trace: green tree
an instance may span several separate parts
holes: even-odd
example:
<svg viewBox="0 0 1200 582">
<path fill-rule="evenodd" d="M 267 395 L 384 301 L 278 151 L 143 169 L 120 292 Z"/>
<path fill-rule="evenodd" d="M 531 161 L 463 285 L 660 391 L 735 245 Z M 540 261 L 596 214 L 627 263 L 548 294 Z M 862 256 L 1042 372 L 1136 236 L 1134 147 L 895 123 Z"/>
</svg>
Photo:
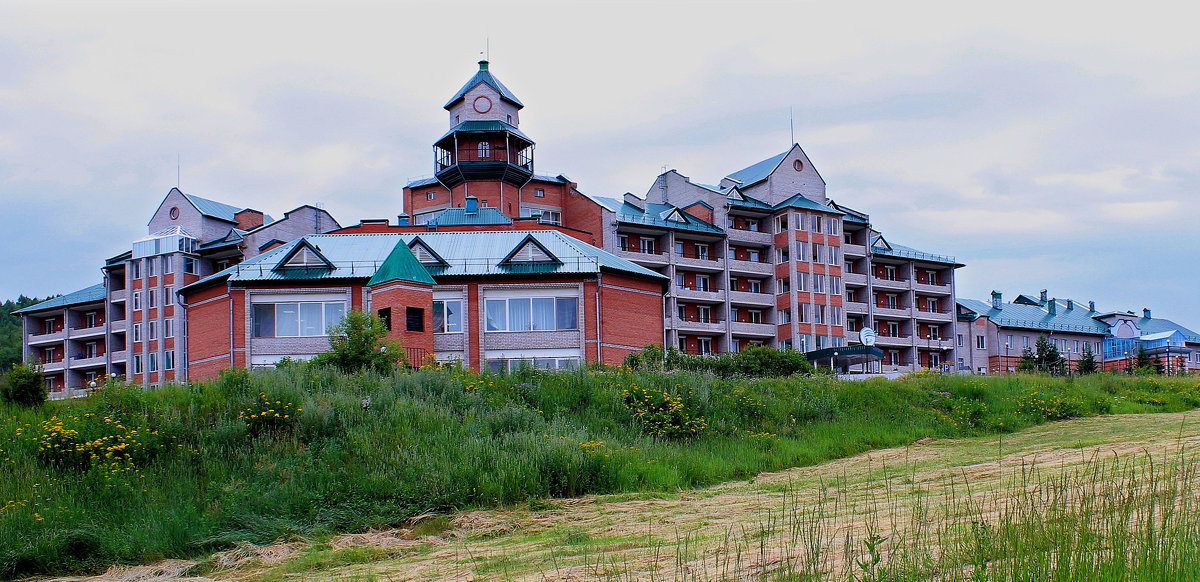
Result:
<svg viewBox="0 0 1200 582">
<path fill-rule="evenodd" d="M 9 403 L 30 407 L 39 406 L 47 400 L 48 393 L 41 373 L 37 370 L 25 365 L 14 364 L 10 370 L 0 382 L 0 396 Z"/>
<path fill-rule="evenodd" d="M 1022 349 L 1020 365 L 1016 368 L 1020 372 L 1032 372 L 1037 371 L 1036 359 L 1033 351 L 1027 346 Z"/>
<path fill-rule="evenodd" d="M 382 319 L 375 315 L 355 310 L 348 313 L 342 321 L 330 327 L 329 332 L 331 350 L 316 357 L 312 361 L 317 365 L 331 365 L 346 373 L 368 370 L 372 370 L 380 374 L 391 374 L 397 363 L 405 358 L 400 342 L 385 339 L 388 332 L 386 325 Z"/>
<path fill-rule="evenodd" d="M 1077 364 L 1076 372 L 1082 375 L 1091 374 L 1096 372 L 1098 366 L 1090 346 L 1090 342 L 1084 342 L 1084 346 Z"/>
<path fill-rule="evenodd" d="M 19 316 L 14 316 L 13 312 L 40 302 L 44 300 L 27 297 L 21 294 L 16 301 L 7 300 L 0 304 L 0 370 L 8 369 L 14 364 L 21 363 L 21 339 L 22 323 Z"/>
<path fill-rule="evenodd" d="M 1054 375 L 1061 375 L 1065 372 L 1066 364 L 1064 358 L 1053 343 L 1045 336 L 1040 336 L 1035 345 L 1035 359 L 1034 366 L 1037 371 Z"/>
<path fill-rule="evenodd" d="M 1136 354 L 1132 373 L 1136 371 L 1140 373 L 1159 373 L 1156 369 L 1153 360 L 1143 346 L 1139 344 Z"/>
</svg>

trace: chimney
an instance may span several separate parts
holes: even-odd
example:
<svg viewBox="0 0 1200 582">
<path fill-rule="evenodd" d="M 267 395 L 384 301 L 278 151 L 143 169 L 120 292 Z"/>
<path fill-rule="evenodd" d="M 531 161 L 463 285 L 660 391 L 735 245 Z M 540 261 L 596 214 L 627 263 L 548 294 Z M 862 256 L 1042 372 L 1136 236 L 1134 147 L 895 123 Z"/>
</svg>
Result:
<svg viewBox="0 0 1200 582">
<path fill-rule="evenodd" d="M 1040 301 L 1044 303 L 1047 301 L 1047 296 L 1048 290 L 1046 289 L 1041 289 L 1040 292 Z"/>
<path fill-rule="evenodd" d="M 479 62 L 478 60 L 479 67 L 479 71 L 482 72 L 487 72 L 488 70 L 489 61 L 487 60 L 480 60 Z"/>
<path fill-rule="evenodd" d="M 409 226 L 410 222 L 409 215 L 405 213 L 400 213 L 397 217 L 397 226 Z"/>
<path fill-rule="evenodd" d="M 465 210 L 467 214 L 474 214 L 478 212 L 478 199 L 474 196 L 467 196 L 465 199 Z M 484 63 L 486 64 L 486 60 Z"/>
<path fill-rule="evenodd" d="M 235 214 L 235 219 L 237 223 L 237 227 L 242 230 L 249 230 L 263 225 L 264 221 L 264 214 L 259 211 L 251 209 L 243 209 Z"/>
<path fill-rule="evenodd" d="M 1066 309 L 1069 310 L 1073 310 L 1074 308 L 1074 303 L 1072 299 L 1068 299 L 1067 301 L 1066 299 Z"/>
<path fill-rule="evenodd" d="M 992 306 L 993 308 L 998 310 L 1002 309 L 1002 293 L 994 290 L 991 292 Z"/>
<path fill-rule="evenodd" d="M 1051 298 L 1046 305 L 1049 315 L 1055 316 L 1057 312 L 1057 306 L 1056 299 Z M 1044 298 L 1044 291 L 1043 296 Z"/>
<path fill-rule="evenodd" d="M 1089 312 L 1095 312 L 1095 302 L 1093 301 L 1089 301 Z"/>
<path fill-rule="evenodd" d="M 1151 311 L 1148 307 L 1143 309 L 1143 314 L 1144 318 L 1148 319 L 1152 319 Z"/>
</svg>

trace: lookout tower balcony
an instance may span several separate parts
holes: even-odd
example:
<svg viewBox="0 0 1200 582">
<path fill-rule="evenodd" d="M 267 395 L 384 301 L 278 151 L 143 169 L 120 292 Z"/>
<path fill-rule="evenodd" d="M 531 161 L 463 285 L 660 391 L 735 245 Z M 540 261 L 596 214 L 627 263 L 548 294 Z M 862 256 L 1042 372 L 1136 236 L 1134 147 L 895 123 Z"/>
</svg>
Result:
<svg viewBox="0 0 1200 582">
<path fill-rule="evenodd" d="M 466 181 L 487 180 L 500 180 L 519 186 L 530 179 L 534 170 L 533 158 L 534 142 L 516 128 L 502 121 L 492 120 L 473 120 L 459 123 L 434 144 L 435 172 L 438 179 L 449 188 Z"/>
</svg>

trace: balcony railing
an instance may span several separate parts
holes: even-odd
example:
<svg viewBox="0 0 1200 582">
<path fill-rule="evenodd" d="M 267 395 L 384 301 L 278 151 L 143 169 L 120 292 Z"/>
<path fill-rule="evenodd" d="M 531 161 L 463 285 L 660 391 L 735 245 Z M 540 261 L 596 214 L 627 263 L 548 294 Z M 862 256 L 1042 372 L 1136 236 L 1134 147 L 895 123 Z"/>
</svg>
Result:
<svg viewBox="0 0 1200 582">
<path fill-rule="evenodd" d="M 62 341 L 66 336 L 66 330 L 60 330 L 50 333 L 30 334 L 26 343 L 30 345 L 42 344 L 51 342 Z"/>
<path fill-rule="evenodd" d="M 909 289 L 909 279 L 899 277 L 895 279 L 891 279 L 875 276 L 877 277 L 873 277 L 873 283 L 875 287 L 898 289 Z"/>
<path fill-rule="evenodd" d="M 764 306 L 771 306 L 775 305 L 774 294 L 761 291 L 757 292 L 747 291 L 740 291 L 730 290 L 728 293 L 729 300 L 734 303 L 745 304 L 750 304 Z"/>
<path fill-rule="evenodd" d="M 717 261 L 719 258 L 715 252 L 702 253 L 698 253 L 694 251 L 685 251 L 683 252 L 675 251 L 674 256 L 681 258 L 711 261 Z"/>
<path fill-rule="evenodd" d="M 95 325 L 91 326 L 82 326 L 70 328 L 70 336 L 74 338 L 95 336 L 103 334 L 105 330 L 104 322 L 99 322 Z"/>
<path fill-rule="evenodd" d="M 775 336 L 777 333 L 777 325 L 772 323 L 762 322 L 737 321 L 731 323 L 731 332 L 735 334 L 745 335 L 768 336 Z"/>
</svg>

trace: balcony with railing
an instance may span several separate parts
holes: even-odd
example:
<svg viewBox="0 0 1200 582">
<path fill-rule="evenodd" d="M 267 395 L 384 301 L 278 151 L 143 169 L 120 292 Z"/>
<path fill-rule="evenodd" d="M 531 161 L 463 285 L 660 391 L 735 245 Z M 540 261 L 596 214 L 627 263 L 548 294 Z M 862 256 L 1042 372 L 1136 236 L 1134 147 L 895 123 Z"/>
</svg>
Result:
<svg viewBox="0 0 1200 582">
<path fill-rule="evenodd" d="M 47 373 L 63 371 L 66 366 L 66 362 L 64 358 L 52 359 L 47 359 L 43 358 L 39 363 L 40 366 L 43 373 Z"/>
<path fill-rule="evenodd" d="M 89 356 L 85 354 L 78 354 L 69 360 L 69 367 L 74 370 L 98 367 L 102 367 L 106 365 L 106 357 L 102 354 Z"/>
<path fill-rule="evenodd" d="M 66 339 L 66 329 L 49 333 L 31 334 L 29 335 L 26 343 L 30 346 L 42 345 L 52 343 L 60 342 Z"/>
<path fill-rule="evenodd" d="M 843 276 L 844 284 L 851 285 L 863 286 L 867 285 L 868 279 L 867 274 L 844 271 Z"/>
<path fill-rule="evenodd" d="M 709 316 L 707 317 L 693 314 L 681 317 L 677 314 L 670 319 L 672 327 L 677 330 L 692 332 L 723 333 L 725 330 L 724 320 L 720 318 Z"/>
<path fill-rule="evenodd" d="M 869 306 L 866 302 L 850 301 L 845 302 L 845 308 L 847 313 L 860 314 L 867 314 L 869 311 Z"/>
<path fill-rule="evenodd" d="M 628 247 L 626 248 L 618 248 L 615 253 L 617 256 L 643 266 L 666 266 L 669 261 L 668 255 L 664 252 L 645 250 L 635 247 Z"/>
<path fill-rule="evenodd" d="M 124 362 L 128 361 L 128 355 L 129 355 L 127 350 L 118 350 L 109 352 L 109 357 L 110 361 L 115 363 Z"/>
<path fill-rule="evenodd" d="M 874 276 L 872 279 L 872 283 L 875 288 L 882 289 L 907 290 L 909 289 L 909 279 L 899 276 L 894 279 L 883 277 Z"/>
<path fill-rule="evenodd" d="M 71 327 L 69 337 L 72 339 L 82 339 L 102 337 L 106 329 L 103 322 L 99 322 L 94 325 L 88 327 L 85 323 L 81 323 L 79 327 Z"/>
<path fill-rule="evenodd" d="M 918 278 L 913 285 L 913 289 L 921 293 L 939 295 L 945 296 L 953 294 L 953 286 L 946 282 L 946 284 L 932 284 L 925 282 Z M 938 278 L 938 282 L 943 281 Z"/>
<path fill-rule="evenodd" d="M 758 292 L 729 290 L 728 295 L 729 301 L 736 304 L 760 306 L 770 307 L 775 305 L 774 295 L 763 291 Z"/>
<path fill-rule="evenodd" d="M 718 254 L 712 251 L 702 252 L 697 252 L 692 249 L 687 249 L 682 252 L 676 251 L 673 256 L 675 264 L 684 267 L 707 271 L 718 271 L 723 270 L 723 264 L 720 260 Z"/>
<path fill-rule="evenodd" d="M 731 332 L 736 335 L 747 335 L 763 337 L 774 337 L 777 332 L 777 325 L 770 323 L 760 321 L 756 322 L 750 321 L 735 321 L 730 323 Z"/>
<path fill-rule="evenodd" d="M 843 255 L 861 257 L 866 255 L 866 245 L 850 244 L 843 243 L 841 246 Z"/>
<path fill-rule="evenodd" d="M 745 243 L 767 246 L 773 245 L 774 237 L 771 233 L 758 230 L 753 230 L 734 228 L 726 228 L 725 231 L 730 242 Z"/>
<path fill-rule="evenodd" d="M 913 318 L 920 320 L 944 322 L 950 322 L 953 318 L 952 312 L 940 310 L 936 311 L 925 309 L 921 309 L 919 307 L 911 310 Z"/>
<path fill-rule="evenodd" d="M 742 274 L 769 275 L 774 275 L 774 266 L 764 254 L 757 260 L 753 260 L 732 258 L 728 261 L 730 271 L 736 273 Z"/>
<path fill-rule="evenodd" d="M 876 345 L 883 347 L 912 347 L 913 343 L 913 336 L 901 334 L 896 336 L 890 336 L 879 333 L 876 337 Z"/>
<path fill-rule="evenodd" d="M 686 299 L 711 302 L 723 302 L 725 299 L 725 290 L 717 288 L 715 285 L 705 286 L 699 286 L 695 284 L 688 284 L 683 286 L 676 285 L 672 286 L 676 296 L 682 299 Z"/>
<path fill-rule="evenodd" d="M 887 317 L 907 319 L 911 317 L 911 311 L 908 305 L 898 304 L 889 305 L 885 303 L 882 306 L 877 304 L 874 310 L 875 317 Z"/>
</svg>

